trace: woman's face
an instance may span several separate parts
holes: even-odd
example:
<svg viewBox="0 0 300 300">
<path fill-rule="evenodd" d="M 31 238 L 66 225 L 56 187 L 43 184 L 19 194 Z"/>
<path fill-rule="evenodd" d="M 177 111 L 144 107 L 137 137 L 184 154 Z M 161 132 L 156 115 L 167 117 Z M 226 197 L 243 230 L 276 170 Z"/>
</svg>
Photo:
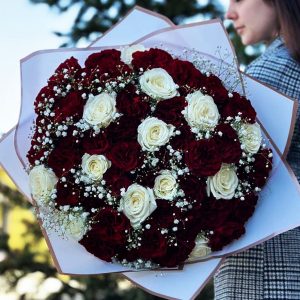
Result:
<svg viewBox="0 0 300 300">
<path fill-rule="evenodd" d="M 254 44 L 263 41 L 269 41 L 273 39 L 276 35 L 278 31 L 278 22 L 275 10 L 272 5 L 268 5 L 262 0 L 231 0 L 226 14 L 226 18 L 231 19 L 238 34 L 241 38 L 243 44 L 246 45 Z"/>
</svg>

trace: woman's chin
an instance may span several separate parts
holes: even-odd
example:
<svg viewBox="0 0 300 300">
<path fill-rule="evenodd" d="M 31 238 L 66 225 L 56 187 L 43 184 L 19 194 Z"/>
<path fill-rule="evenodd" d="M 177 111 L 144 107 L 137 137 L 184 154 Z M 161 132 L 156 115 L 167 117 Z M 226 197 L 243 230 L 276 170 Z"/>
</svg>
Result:
<svg viewBox="0 0 300 300">
<path fill-rule="evenodd" d="M 246 46 L 254 44 L 258 42 L 259 41 L 257 41 L 250 37 L 246 35 L 241 35 L 241 41 L 244 46 Z"/>
<path fill-rule="evenodd" d="M 260 36 L 252 34 L 247 34 L 245 31 L 244 33 L 240 35 L 241 41 L 244 46 L 253 45 L 261 42 L 265 42 L 265 38 L 264 40 L 263 36 Z"/>
</svg>

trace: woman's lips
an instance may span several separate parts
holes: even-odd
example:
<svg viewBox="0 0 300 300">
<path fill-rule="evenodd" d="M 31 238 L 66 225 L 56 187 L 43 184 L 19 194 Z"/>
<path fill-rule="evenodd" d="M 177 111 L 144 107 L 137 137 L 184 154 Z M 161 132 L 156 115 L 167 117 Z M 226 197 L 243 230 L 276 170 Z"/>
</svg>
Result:
<svg viewBox="0 0 300 300">
<path fill-rule="evenodd" d="M 245 27 L 243 26 L 239 26 L 234 29 L 236 30 L 238 34 L 241 34 Z"/>
</svg>

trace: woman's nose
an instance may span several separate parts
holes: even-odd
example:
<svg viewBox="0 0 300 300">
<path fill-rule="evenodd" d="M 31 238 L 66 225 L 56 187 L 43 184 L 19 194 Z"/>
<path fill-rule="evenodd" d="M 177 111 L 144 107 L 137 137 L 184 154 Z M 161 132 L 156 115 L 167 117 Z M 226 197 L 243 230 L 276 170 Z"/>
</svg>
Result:
<svg viewBox="0 0 300 300">
<path fill-rule="evenodd" d="M 225 15 L 226 20 L 227 19 L 234 20 L 237 18 L 237 14 L 231 5 L 230 5 Z"/>
</svg>

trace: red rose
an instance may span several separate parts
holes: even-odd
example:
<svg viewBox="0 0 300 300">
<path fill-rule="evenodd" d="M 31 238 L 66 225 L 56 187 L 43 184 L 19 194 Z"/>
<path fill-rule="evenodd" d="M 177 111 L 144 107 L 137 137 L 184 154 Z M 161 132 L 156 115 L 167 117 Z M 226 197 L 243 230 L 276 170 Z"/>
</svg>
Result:
<svg viewBox="0 0 300 300">
<path fill-rule="evenodd" d="M 66 138 L 62 138 L 56 143 L 54 148 L 49 155 L 48 160 L 48 166 L 55 172 L 56 176 L 60 177 L 68 172 L 72 168 L 81 163 L 82 151 L 79 146 L 76 142 L 76 138 L 75 138 L 69 133 Z"/>
<path fill-rule="evenodd" d="M 158 151 L 155 151 L 155 156 L 158 160 L 158 162 L 156 166 L 156 171 L 160 171 L 161 170 L 170 168 L 170 161 L 172 158 L 172 154 L 170 154 L 169 150 L 165 147 L 160 147 Z"/>
<path fill-rule="evenodd" d="M 166 66 L 166 69 L 176 83 L 180 86 L 181 86 L 181 91 L 180 89 L 181 94 L 185 95 L 190 92 L 190 88 L 196 89 L 200 89 L 204 85 L 205 79 L 206 78 L 191 62 L 187 61 L 183 61 L 178 59 L 174 59 L 171 63 Z M 187 90 L 185 86 L 189 87 Z"/>
<path fill-rule="evenodd" d="M 158 160 L 156 166 L 147 165 L 143 168 L 141 168 L 137 169 L 135 173 L 136 177 L 136 181 L 140 184 L 152 188 L 154 185 L 155 178 L 158 176 L 160 171 L 172 168 L 170 162 L 173 157 L 172 155 L 167 148 L 162 146 L 163 147 L 160 147 L 158 151 L 155 151 L 153 158 L 157 159 Z"/>
<path fill-rule="evenodd" d="M 113 145 L 120 142 L 120 141 L 124 141 L 128 142 L 132 140 L 135 141 L 137 140 L 137 129 L 141 122 L 138 118 L 130 117 L 122 115 L 116 122 L 112 122 L 106 129 L 105 131 L 107 135 L 107 138 L 112 145 Z"/>
<path fill-rule="evenodd" d="M 48 119 L 44 119 L 44 117 L 42 116 L 38 116 L 36 120 L 36 126 L 34 134 L 31 140 L 31 145 L 30 149 L 27 154 L 27 158 L 29 162 L 31 165 L 35 165 L 35 161 L 40 159 L 44 154 L 45 151 L 48 151 L 48 148 L 41 144 L 43 142 L 42 138 L 44 135 L 44 133 L 39 133 L 39 128 L 43 128 L 49 124 L 50 124 Z"/>
<path fill-rule="evenodd" d="M 187 152 L 185 155 L 185 161 L 192 173 L 198 176 L 212 176 L 216 174 L 220 170 L 222 162 L 222 157 L 219 150 L 218 146 L 215 140 L 213 138 L 208 140 L 204 139 L 197 141 L 193 141 L 189 143 Z"/>
<path fill-rule="evenodd" d="M 132 182 L 128 175 L 123 171 L 122 170 L 117 168 L 113 165 L 104 173 L 103 179 L 106 181 L 106 184 L 112 192 L 113 196 L 120 196 L 120 189 L 123 188 L 127 189 L 132 183 Z"/>
<path fill-rule="evenodd" d="M 248 100 L 243 96 L 235 92 L 234 91 L 233 96 L 233 97 L 229 99 L 226 105 L 225 105 L 221 111 L 221 116 L 226 119 L 228 117 L 233 117 L 239 116 L 244 120 L 250 123 L 254 123 L 256 118 L 256 112 L 252 106 L 250 101 Z"/>
<path fill-rule="evenodd" d="M 129 230 L 131 227 L 129 220 L 122 214 L 115 211 L 110 208 L 105 208 L 100 211 L 94 219 L 94 223 L 91 230 L 85 234 L 85 236 L 78 242 L 85 247 L 87 251 L 91 253 L 97 257 L 103 260 L 110 262 L 113 256 L 115 256 L 118 252 L 118 248 L 123 246 L 126 241 L 127 236 L 125 231 Z"/>
<path fill-rule="evenodd" d="M 120 60 L 120 51 L 113 49 L 105 50 L 100 52 L 91 54 L 85 62 L 85 68 L 84 70 L 86 74 L 83 78 L 83 81 L 90 86 L 90 92 L 96 94 L 98 93 L 97 88 L 100 87 L 104 87 L 106 83 L 112 80 L 114 81 L 119 76 L 125 76 L 131 73 L 131 69 L 124 62 Z M 98 83 L 94 81 L 98 79 Z"/>
<path fill-rule="evenodd" d="M 177 128 L 180 132 L 180 135 L 177 135 L 170 140 L 170 143 L 173 149 L 178 150 L 187 150 L 190 143 L 191 142 L 195 140 L 195 136 L 194 133 L 191 132 L 191 128 L 190 127 L 187 123 L 185 119 L 182 120 L 182 124 L 181 126 Z"/>
<path fill-rule="evenodd" d="M 51 76 L 48 81 L 48 85 L 52 88 L 55 86 L 65 86 L 68 84 L 74 85 L 72 83 L 73 78 L 77 78 L 80 74 L 82 69 L 78 62 L 78 60 L 73 57 L 72 57 L 62 62 L 55 71 L 54 75 Z"/>
<path fill-rule="evenodd" d="M 209 242 L 208 244 L 211 248 L 212 251 L 216 251 L 221 250 L 224 246 L 237 239 L 246 232 L 245 231 L 244 225 L 238 222 L 232 222 L 228 221 L 221 226 L 217 228 L 214 230 L 214 234 L 210 236 Z"/>
<path fill-rule="evenodd" d="M 207 197 L 201 201 L 201 205 L 193 205 L 193 209 L 187 212 L 187 215 L 190 222 L 189 226 L 190 230 L 194 231 L 198 233 L 202 230 L 212 230 L 226 223 L 229 219 L 230 214 L 236 206 L 235 202 L 240 201 L 233 199 L 229 201 L 227 200 L 220 200 L 222 199 L 217 200 L 212 197 Z"/>
<path fill-rule="evenodd" d="M 84 246 L 87 251 L 102 260 L 107 262 L 111 262 L 113 257 L 117 254 L 118 250 L 115 245 L 108 244 L 107 242 L 100 240 L 96 234 L 89 232 L 87 236 L 86 234 L 79 242 L 82 246 Z"/>
<path fill-rule="evenodd" d="M 184 119 L 184 117 L 181 112 L 182 112 L 187 105 L 187 103 L 184 97 L 174 97 L 174 98 L 163 101 L 158 102 L 153 116 L 158 118 L 168 124 L 171 124 L 177 127 L 178 127 L 183 123 Z"/>
<path fill-rule="evenodd" d="M 136 142 L 132 141 L 133 142 L 120 142 L 112 147 L 110 151 L 107 154 L 108 159 L 112 162 L 112 164 L 124 171 L 127 172 L 131 171 L 135 169 L 140 166 L 143 158 L 142 159 L 142 154 L 140 145 Z"/>
<path fill-rule="evenodd" d="M 124 214 L 110 208 L 104 208 L 98 213 L 94 219 L 91 231 L 94 231 L 98 238 L 108 243 L 115 244 L 121 244 L 126 242 L 126 235 L 125 231 L 131 229 L 130 221 Z"/>
<path fill-rule="evenodd" d="M 156 258 L 158 259 L 152 259 L 157 263 L 159 263 L 161 267 L 167 267 L 172 268 L 184 263 L 184 262 L 188 257 L 191 251 L 192 251 L 195 246 L 195 241 L 190 241 L 186 240 L 176 239 L 176 245 L 170 245 L 168 246 L 166 254 L 162 257 Z"/>
<path fill-rule="evenodd" d="M 37 144 L 36 143 L 32 143 L 30 149 L 27 154 L 26 156 L 30 164 L 34 166 L 36 160 L 40 160 L 44 155 L 44 154 L 47 150 L 48 149 L 41 148 L 38 150 L 35 148 L 33 147 Z"/>
<path fill-rule="evenodd" d="M 56 74 L 60 73 L 64 73 L 65 68 L 68 72 L 76 70 L 80 70 L 81 68 L 81 66 L 79 64 L 77 59 L 72 56 L 71 58 L 67 59 L 56 68 L 55 72 Z"/>
<path fill-rule="evenodd" d="M 219 149 L 223 150 L 219 152 L 222 157 L 222 162 L 225 163 L 236 163 L 240 160 L 242 152 L 241 147 L 238 136 L 235 130 L 228 124 L 220 123 L 215 129 L 216 135 L 215 140 L 219 147 Z M 218 134 L 220 133 L 221 135 Z"/>
<path fill-rule="evenodd" d="M 94 53 L 90 55 L 89 56 L 86 60 L 85 63 L 85 67 L 91 69 L 93 69 L 97 67 L 105 68 L 105 69 L 109 66 L 114 66 L 121 63 L 121 52 L 118 50 L 112 49 L 108 49 L 100 52 Z"/>
<path fill-rule="evenodd" d="M 135 262 L 139 256 L 137 248 L 133 248 L 129 249 L 125 246 L 127 245 L 123 245 L 122 247 L 118 247 L 118 253 L 116 253 L 116 257 L 119 261 L 123 261 L 121 260 L 125 259 L 129 262 Z"/>
<path fill-rule="evenodd" d="M 155 179 L 158 175 L 158 173 L 161 169 L 158 167 L 154 169 L 153 169 L 148 166 L 144 167 L 146 168 L 141 168 L 135 171 L 136 178 L 136 182 L 141 185 L 145 187 L 153 188 Z"/>
<path fill-rule="evenodd" d="M 59 123 L 63 121 L 68 117 L 72 117 L 75 122 L 81 119 L 85 102 L 82 98 L 81 93 L 74 91 L 72 92 L 71 92 L 66 96 L 59 99 L 55 102 L 54 112 L 55 114 L 54 121 Z"/>
<path fill-rule="evenodd" d="M 141 259 L 148 260 L 153 259 L 157 257 L 161 257 L 165 255 L 167 250 L 167 240 L 165 236 L 166 235 L 161 234 L 161 232 L 158 228 L 153 226 L 152 225 L 150 229 L 145 229 L 141 237 L 141 245 L 138 249 L 138 255 Z"/>
<path fill-rule="evenodd" d="M 179 183 L 180 187 L 184 192 L 186 197 L 191 201 L 197 201 L 195 202 L 200 203 L 207 197 L 206 188 L 206 183 L 197 177 L 193 175 L 186 175 L 181 178 L 180 179 Z"/>
<path fill-rule="evenodd" d="M 73 176 L 70 173 L 65 176 L 67 180 L 63 182 L 60 178 L 56 186 L 57 192 L 57 197 L 55 200 L 57 206 L 61 206 L 68 205 L 75 206 L 79 204 L 80 200 L 81 192 L 79 184 L 75 184 Z"/>
<path fill-rule="evenodd" d="M 265 184 L 267 180 L 272 169 L 272 157 L 268 157 L 271 152 L 271 150 L 269 149 L 260 149 L 259 152 L 254 155 L 253 154 L 254 162 L 250 163 L 249 165 L 250 169 L 250 173 L 245 171 L 245 169 L 241 166 L 239 167 L 237 172 L 238 176 L 241 181 L 246 181 L 250 183 L 253 189 L 256 187 L 262 188 Z"/>
<path fill-rule="evenodd" d="M 180 220 L 181 219 L 183 214 L 181 211 L 181 209 L 174 205 L 169 201 L 161 199 L 156 199 L 157 207 L 153 213 L 151 215 L 149 222 L 152 227 L 166 228 L 170 229 L 175 226 L 174 221 L 176 219 Z"/>
<path fill-rule="evenodd" d="M 163 147 L 160 147 L 158 151 L 155 151 L 153 158 L 158 159 L 157 163 L 155 167 L 148 164 L 144 168 L 140 168 L 136 170 L 135 175 L 136 175 L 136 179 L 140 184 L 144 186 L 153 187 L 155 178 L 160 174 L 158 173 L 162 170 L 168 169 L 172 168 L 170 162 L 173 157 L 172 155 L 167 148 L 162 146 Z"/>
<path fill-rule="evenodd" d="M 231 215 L 231 219 L 242 224 L 243 224 L 251 217 L 254 212 L 255 208 L 258 198 L 258 196 L 253 193 L 249 193 L 249 194 L 244 195 L 244 199 L 242 202 L 239 198 L 235 209 L 234 208 Z"/>
<path fill-rule="evenodd" d="M 87 94 L 91 93 L 95 95 L 99 94 L 99 88 L 104 89 L 106 88 L 106 84 L 114 84 L 120 80 L 116 79 L 120 76 L 126 78 L 128 78 L 132 72 L 128 65 L 127 65 L 122 62 L 117 62 L 110 60 L 102 62 L 104 63 L 95 69 L 91 69 L 85 68 L 83 72 L 87 74 L 82 77 L 83 91 Z"/>
<path fill-rule="evenodd" d="M 253 183 L 256 187 L 260 187 L 260 188 L 264 186 L 267 180 L 268 176 L 272 169 L 272 157 L 268 157 L 271 152 L 271 150 L 269 149 L 263 149 L 254 155 L 255 160 L 253 164 L 253 172 L 252 177 Z"/>
<path fill-rule="evenodd" d="M 40 91 L 35 100 L 34 105 L 35 110 L 36 114 L 40 114 L 43 115 L 45 108 L 45 104 L 52 98 L 54 99 L 55 97 L 53 89 L 48 86 L 44 86 Z"/>
<path fill-rule="evenodd" d="M 213 98 L 216 105 L 224 104 L 228 98 L 228 93 L 227 89 L 223 86 L 222 82 L 218 77 L 214 75 L 210 75 L 209 77 L 206 77 L 205 84 L 205 89 L 208 94 Z"/>
<path fill-rule="evenodd" d="M 204 225 L 202 224 L 206 222 L 206 220 L 202 220 L 206 217 L 203 217 L 203 204 L 202 204 L 205 200 L 205 199 L 200 202 L 199 201 L 193 202 L 192 203 L 192 209 L 188 209 L 184 214 L 184 222 L 185 230 L 184 234 L 185 234 L 187 239 L 192 240 L 192 238 L 196 238 L 197 234 L 204 229 L 205 231 L 208 228 Z"/>
<path fill-rule="evenodd" d="M 82 147 L 84 153 L 87 153 L 91 155 L 96 154 L 103 154 L 107 152 L 110 146 L 109 142 L 108 142 L 106 133 L 102 131 L 98 134 L 95 134 L 93 130 L 89 130 L 85 132 L 84 131 L 84 135 L 81 139 L 81 143 Z"/>
<path fill-rule="evenodd" d="M 166 68 L 173 60 L 172 56 L 164 50 L 152 48 L 144 52 L 138 51 L 134 53 L 133 54 L 132 64 L 135 70 L 139 71 L 140 68 L 143 68 L 145 70 L 155 68 L 161 68 L 166 69 Z"/>
<path fill-rule="evenodd" d="M 133 85 L 128 85 L 127 87 L 119 92 L 117 96 L 116 103 L 116 107 L 118 111 L 119 112 L 125 115 L 132 117 L 138 117 L 136 118 L 142 119 L 146 117 L 150 112 L 150 107 L 149 103 L 143 100 L 143 95 L 140 95 L 136 94 L 136 87 Z"/>
</svg>

